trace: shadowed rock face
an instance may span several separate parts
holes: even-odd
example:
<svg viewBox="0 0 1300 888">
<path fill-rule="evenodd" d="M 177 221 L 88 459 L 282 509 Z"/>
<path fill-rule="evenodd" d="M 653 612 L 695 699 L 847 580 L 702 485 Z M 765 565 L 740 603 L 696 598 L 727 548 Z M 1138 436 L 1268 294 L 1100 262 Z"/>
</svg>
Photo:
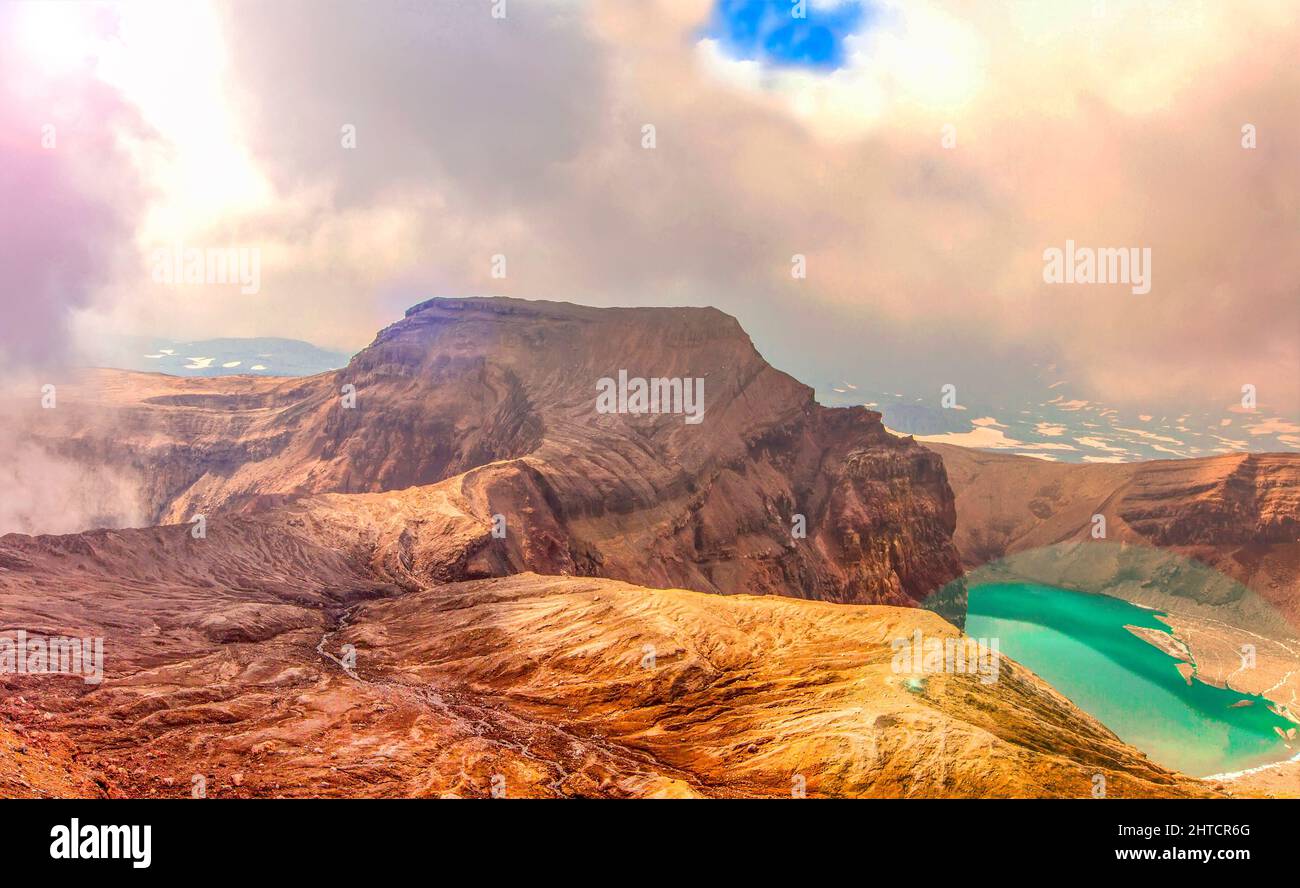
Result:
<svg viewBox="0 0 1300 888">
<path fill-rule="evenodd" d="M 139 476 L 155 521 L 179 524 L 194 514 L 249 507 L 253 500 L 330 492 L 376 492 L 437 483 L 484 467 L 468 483 L 479 519 L 502 513 L 517 544 L 502 545 L 503 556 L 479 566 L 493 574 L 523 570 L 611 577 L 648 585 L 727 593 L 777 593 L 831 601 L 909 603 L 923 598 L 960 573 L 951 539 L 956 514 L 941 460 L 912 441 L 886 433 L 875 411 L 821 408 L 809 388 L 767 365 L 734 319 L 713 309 L 606 309 L 508 299 L 433 300 L 413 308 L 338 373 L 291 381 L 231 377 L 199 381 L 106 371 L 65 392 L 59 408 L 32 422 L 47 449 L 91 466 L 104 465 Z M 694 425 L 681 414 L 599 414 L 595 409 L 598 379 L 628 377 L 704 379 L 704 418 Z M 341 391 L 355 386 L 356 408 L 341 407 Z M 806 528 L 806 540 L 791 535 L 798 514 Z"/>
</svg>

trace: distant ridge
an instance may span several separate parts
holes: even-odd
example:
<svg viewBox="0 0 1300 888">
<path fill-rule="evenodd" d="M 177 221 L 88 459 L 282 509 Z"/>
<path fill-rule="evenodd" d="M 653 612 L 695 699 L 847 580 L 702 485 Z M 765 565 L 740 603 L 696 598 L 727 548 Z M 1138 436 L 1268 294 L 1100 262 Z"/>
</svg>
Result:
<svg viewBox="0 0 1300 888">
<path fill-rule="evenodd" d="M 90 354 L 90 361 L 96 366 L 142 372 L 155 372 L 178 376 L 210 377 L 236 375 L 281 376 L 309 376 L 346 366 L 350 356 L 347 352 L 325 349 L 301 340 L 274 337 L 222 338 L 199 340 L 181 340 L 151 337 L 110 337 Z"/>
</svg>

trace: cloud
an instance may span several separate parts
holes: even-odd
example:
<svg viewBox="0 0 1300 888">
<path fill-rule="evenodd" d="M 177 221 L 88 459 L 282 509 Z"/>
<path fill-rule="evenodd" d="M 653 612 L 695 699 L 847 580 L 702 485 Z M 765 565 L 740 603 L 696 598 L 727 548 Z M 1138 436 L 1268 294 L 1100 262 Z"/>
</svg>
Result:
<svg viewBox="0 0 1300 888">
<path fill-rule="evenodd" d="M 770 360 L 806 379 L 858 379 L 913 395 L 959 379 L 965 404 L 1006 403 L 1055 379 L 1069 378 L 1072 403 L 1101 402 L 1172 414 L 1171 404 L 1235 399 L 1248 381 L 1272 413 L 1300 416 L 1300 312 L 1294 195 L 1300 192 L 1300 125 L 1294 115 L 1300 33 L 1293 5 L 1267 0 L 1202 5 L 1199 20 L 1113 4 L 1097 19 L 1090 4 L 975 4 L 953 9 L 939 2 L 879 3 L 835 72 L 775 71 L 699 43 L 712 6 L 704 1 L 511 3 L 505 20 L 493 20 L 486 4 L 387 3 L 232 4 L 219 7 L 231 129 L 269 185 L 265 200 L 204 222 L 214 238 L 237 237 L 263 247 L 261 296 L 168 292 L 132 279 L 117 288 L 116 324 L 168 318 L 170 336 L 281 334 L 358 347 L 406 305 L 433 294 L 491 293 L 607 304 L 713 304 L 738 316 Z M 1068 239 L 1084 245 L 1151 247 L 1153 290 L 1043 284 L 1041 251 Z M 1051 380 L 1028 379 L 1024 368 L 1043 357 L 1055 365 Z M 357 148 L 340 146 L 342 125 L 356 125 Z M 806 258 L 807 279 L 791 278 L 793 255 Z M 1256 127 L 1257 148 L 1241 147 L 1241 127 Z M 509 260 L 505 279 L 490 274 L 497 253 Z M 645 126 L 654 126 L 655 148 L 641 147 Z"/>
<path fill-rule="evenodd" d="M 74 45 L 78 34 L 54 29 L 69 24 L 55 4 L 0 5 L 0 207 L 0 267 L 5 272 L 0 284 L 0 368 L 48 368 L 68 358 L 72 313 L 93 303 L 100 288 L 112 278 L 131 237 L 143 199 L 135 171 L 118 143 L 117 131 L 141 125 L 130 107 L 115 91 L 98 81 L 83 58 L 57 55 L 58 41 Z M 83 25 L 104 32 L 112 30 L 112 18 L 98 17 Z"/>
<path fill-rule="evenodd" d="M 289 0 L 269 5 L 237 3 L 222 7 L 231 70 L 237 73 L 234 102 L 242 113 L 252 148 L 283 192 L 328 182 L 336 210 L 400 200 L 400 189 L 434 186 L 471 198 L 482 212 L 504 212 L 523 204 L 554 198 L 564 168 L 587 149 L 606 109 L 604 48 L 586 36 L 586 17 L 573 5 L 546 3 L 510 3 L 506 19 L 492 18 L 489 4 L 380 3 L 375 5 Z M 347 124 L 356 127 L 356 149 L 342 149 L 341 128 Z"/>
<path fill-rule="evenodd" d="M 0 488 L 6 492 L 0 499 L 0 535 L 8 533 L 73 533 L 92 528 L 142 526 L 147 522 L 148 511 L 141 497 L 142 480 L 100 465 L 91 465 L 52 454 L 38 444 L 17 438 L 11 430 L 0 431 L 0 451 L 6 456 L 0 463 Z"/>
<path fill-rule="evenodd" d="M 1114 447 L 1106 440 L 1094 437 L 1075 437 L 1076 442 L 1090 448 L 1108 452 L 1122 454 L 1127 452 L 1122 448 Z"/>
<path fill-rule="evenodd" d="M 1169 444 L 1182 445 L 1186 443 L 1178 439 L 1162 435 L 1145 430 L 1120 427 L 1116 427 L 1115 431 L 1124 433 L 1153 441 L 1160 441 Z"/>
<path fill-rule="evenodd" d="M 1283 434 L 1290 435 L 1300 434 L 1300 424 L 1277 417 L 1274 417 L 1254 424 L 1245 425 L 1246 430 L 1253 436 L 1272 434 L 1279 435 Z"/>
</svg>

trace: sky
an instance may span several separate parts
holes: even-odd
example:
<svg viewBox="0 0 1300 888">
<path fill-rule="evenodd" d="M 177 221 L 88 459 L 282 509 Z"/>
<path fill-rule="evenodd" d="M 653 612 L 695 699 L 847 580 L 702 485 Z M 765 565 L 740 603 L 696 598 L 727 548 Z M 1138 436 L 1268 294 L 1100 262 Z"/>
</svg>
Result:
<svg viewBox="0 0 1300 888">
<path fill-rule="evenodd" d="M 827 393 L 889 392 L 929 405 L 951 383 L 961 403 L 1008 409 L 1054 397 L 1156 416 L 1230 410 L 1252 385 L 1271 446 L 1300 446 L 1300 24 L 1290 0 L 977 2 L 808 0 L 799 19 L 784 0 L 504 0 L 50 3 L 0 2 L 0 251 L 9 273 L 1 291 L 0 365 L 10 368 L 73 362 L 104 336 L 284 336 L 354 351 L 411 304 L 433 296 L 496 294 L 607 305 L 713 305 L 737 317 L 770 362 Z M 1124 283 L 1048 283 L 1044 251 L 1077 247 L 1150 250 L 1148 293 Z M 163 280 L 161 256 L 226 249 L 257 265 L 256 286 Z"/>
<path fill-rule="evenodd" d="M 846 66 L 845 39 L 869 27 L 871 7 L 859 2 L 844 2 L 806 7 L 803 15 L 797 15 L 790 0 L 719 0 L 713 8 L 708 27 L 701 35 L 719 43 L 726 56 L 735 60 L 756 62 L 771 67 L 798 67 L 829 73 Z"/>
</svg>

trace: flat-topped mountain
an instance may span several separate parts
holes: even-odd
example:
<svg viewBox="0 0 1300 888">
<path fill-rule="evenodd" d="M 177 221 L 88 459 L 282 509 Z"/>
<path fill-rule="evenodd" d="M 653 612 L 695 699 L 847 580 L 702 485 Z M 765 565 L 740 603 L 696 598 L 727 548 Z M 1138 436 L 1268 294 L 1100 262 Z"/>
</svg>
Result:
<svg viewBox="0 0 1300 888">
<path fill-rule="evenodd" d="M 766 364 L 735 319 L 710 308 L 592 308 L 562 303 L 483 298 L 432 300 L 416 306 L 339 371 L 291 381 L 249 378 L 185 379 L 102 370 L 61 392 L 58 410 L 34 411 L 31 426 L 43 447 L 92 468 L 106 468 L 136 478 L 153 522 L 172 523 L 288 497 L 331 492 L 379 492 L 432 484 L 467 473 L 480 519 L 502 514 L 510 545 L 489 573 L 524 571 L 612 577 L 650 585 L 729 593 L 773 593 L 836 601 L 909 603 L 921 599 L 960 573 L 951 538 L 956 513 L 940 458 L 913 442 L 887 433 L 875 411 L 818 406 L 810 388 Z M 703 392 L 695 412 L 601 412 L 597 405 L 601 383 L 623 376 Z"/>
</svg>

